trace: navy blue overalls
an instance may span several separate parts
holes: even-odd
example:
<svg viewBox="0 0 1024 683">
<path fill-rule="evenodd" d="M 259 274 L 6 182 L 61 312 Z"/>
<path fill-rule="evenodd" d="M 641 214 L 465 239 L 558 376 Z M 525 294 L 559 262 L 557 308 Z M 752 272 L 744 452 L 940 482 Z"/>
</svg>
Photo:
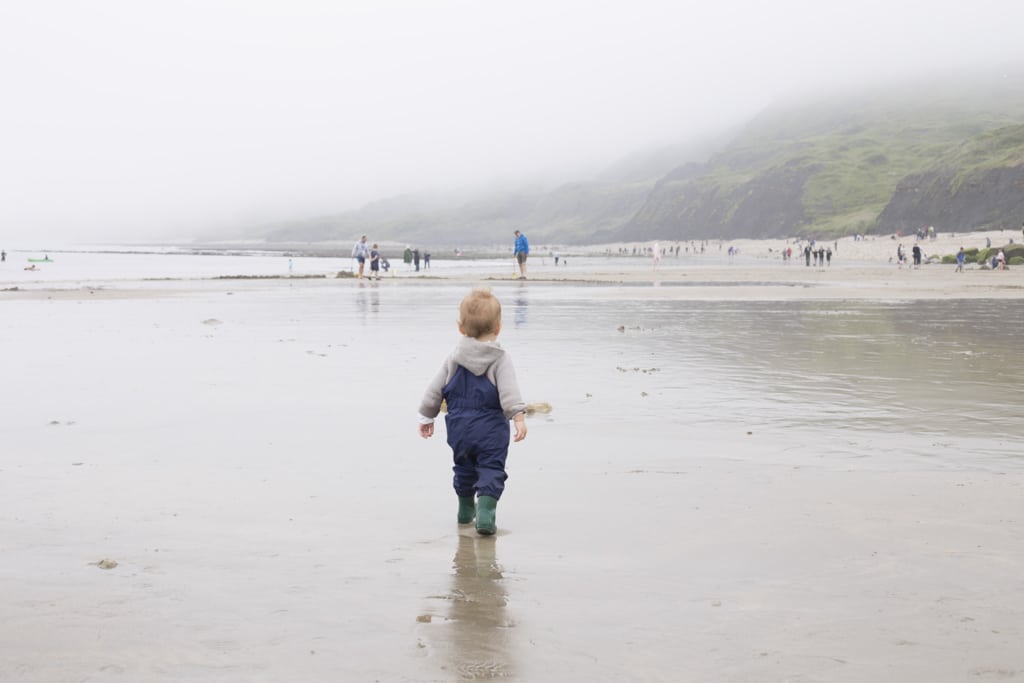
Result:
<svg viewBox="0 0 1024 683">
<path fill-rule="evenodd" d="M 441 392 L 447 404 L 446 426 L 448 443 L 453 450 L 454 466 L 453 483 L 457 496 L 470 498 L 476 494 L 500 499 L 507 477 L 505 466 L 510 439 L 509 425 L 501 407 L 498 389 L 485 375 L 476 376 L 460 365 Z"/>
</svg>

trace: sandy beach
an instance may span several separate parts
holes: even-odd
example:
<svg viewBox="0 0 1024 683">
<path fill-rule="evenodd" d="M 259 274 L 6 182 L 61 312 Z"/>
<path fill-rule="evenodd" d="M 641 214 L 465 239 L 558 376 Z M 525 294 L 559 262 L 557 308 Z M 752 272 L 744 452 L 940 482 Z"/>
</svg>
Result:
<svg viewBox="0 0 1024 683">
<path fill-rule="evenodd" d="M 766 240 L 739 239 L 708 242 L 704 254 L 666 255 L 656 266 L 648 259 L 649 268 L 636 268 L 633 258 L 626 258 L 628 265 L 618 267 L 614 261 L 599 265 L 588 264 L 583 273 L 574 271 L 575 257 L 564 269 L 554 267 L 552 253 L 560 253 L 563 262 L 572 249 L 558 248 L 542 251 L 542 269 L 535 268 L 536 254 L 531 258 L 531 277 L 557 281 L 642 282 L 686 286 L 685 298 L 720 298 L 723 284 L 731 286 L 727 297 L 781 299 L 869 299 L 1018 298 L 1024 281 L 1021 269 L 994 272 L 975 264 L 966 264 L 964 274 L 953 273 L 956 266 L 938 263 L 944 255 L 954 255 L 960 249 L 995 247 L 1022 240 L 1015 231 L 993 231 L 966 233 L 938 233 L 935 238 L 918 241 L 912 236 L 868 236 L 858 239 L 847 237 L 818 244 L 834 251 L 828 266 L 806 265 L 799 249 L 808 243 L 788 239 Z M 898 245 L 904 245 L 909 262 L 914 243 L 921 247 L 924 261 L 936 260 L 917 267 L 897 265 L 896 254 Z M 577 250 L 580 256 L 631 250 L 636 244 L 612 244 Z M 663 250 L 679 243 L 683 249 L 694 243 L 659 241 Z M 783 262 L 780 253 L 787 248 L 794 250 L 791 261 Z M 735 257 L 724 256 L 731 246 L 737 252 Z M 666 292 L 657 293 L 662 296 L 675 296 Z M 653 246 L 652 241 L 638 246 Z"/>
<path fill-rule="evenodd" d="M 603 258 L 599 250 L 561 251 L 569 264 L 556 267 L 541 247 L 530 261 L 530 280 L 512 280 L 511 261 L 459 270 L 440 260 L 421 274 L 399 268 L 379 283 L 333 277 L 349 263 L 296 262 L 294 272 L 327 277 L 266 276 L 281 265 L 243 262 L 261 278 L 222 280 L 211 274 L 239 275 L 234 262 L 205 271 L 205 261 L 159 280 L 124 276 L 125 267 L 90 275 L 0 270 L 0 330 L 6 355 L 0 492 L 0 681 L 728 681 L 962 681 L 1024 678 L 1024 606 L 1020 397 L 1019 339 L 1024 330 L 1024 267 L 998 272 L 931 264 L 916 270 L 888 263 L 897 243 L 887 237 L 840 240 L 830 268 L 778 260 L 779 241 L 734 242 L 738 257 L 666 257 L 656 270 L 647 259 Z M 514 356 L 527 401 L 551 403 L 553 412 L 529 417 L 529 438 L 513 447 L 495 538 L 457 526 L 444 434 L 423 442 L 415 433 L 415 410 L 423 388 L 454 341 L 458 297 L 477 282 L 492 286 L 505 304 L 502 343 Z M 1010 238 L 980 233 L 929 242 L 928 255 Z"/>
<path fill-rule="evenodd" d="M 1022 241 L 1015 232 L 998 230 L 967 233 L 938 233 L 935 238 L 916 242 L 914 237 L 881 236 L 847 237 L 821 244 L 834 250 L 830 264 L 807 266 L 798 252 L 806 243 L 787 239 L 765 240 L 728 240 L 707 242 L 705 252 L 698 254 L 700 243 L 658 241 L 664 250 L 679 244 L 680 255 L 666 255 L 656 267 L 650 257 L 616 255 L 653 246 L 655 242 L 585 246 L 535 245 L 528 264 L 529 281 L 556 283 L 648 284 L 666 287 L 650 292 L 650 297 L 700 299 L 732 298 L 780 300 L 903 299 L 907 300 L 978 299 L 1013 299 L 1020 296 L 1024 285 L 1024 267 L 996 272 L 968 262 L 963 273 L 954 273 L 955 265 L 938 263 L 943 256 L 955 254 L 959 248 L 982 248 Z M 355 274 L 354 260 L 342 258 L 313 258 L 293 259 L 301 264 L 293 271 L 292 259 L 282 254 L 277 267 L 254 269 L 246 260 L 208 259 L 214 263 L 187 275 L 143 262 L 124 273 L 98 275 L 89 271 L 67 278 L 53 277 L 54 267 L 46 266 L 44 272 L 24 272 L 13 262 L 0 275 L 0 286 L 4 299 L 77 298 L 84 292 L 91 298 L 128 298 L 197 290 L 211 285 L 212 289 L 257 286 L 260 279 L 330 278 Z M 384 281 L 418 280 L 484 283 L 517 279 L 511 258 L 469 260 L 435 257 L 432 268 L 415 271 L 395 258 L 395 266 L 383 276 Z M 903 244 L 909 259 L 913 244 L 920 244 L 925 262 L 918 268 L 897 265 L 895 256 L 898 244 Z M 791 261 L 781 260 L 783 249 L 794 249 Z M 693 254 L 684 251 L 691 243 L 695 248 Z M 727 256 L 730 246 L 737 255 Z"/>
</svg>

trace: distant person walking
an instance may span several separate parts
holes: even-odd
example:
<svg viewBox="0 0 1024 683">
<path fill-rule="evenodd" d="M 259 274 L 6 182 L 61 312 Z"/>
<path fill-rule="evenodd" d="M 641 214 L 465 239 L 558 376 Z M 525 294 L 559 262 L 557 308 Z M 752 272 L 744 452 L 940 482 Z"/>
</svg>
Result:
<svg viewBox="0 0 1024 683">
<path fill-rule="evenodd" d="M 5 262 L 6 260 L 6 251 L 0 251 L 0 262 Z"/>
<path fill-rule="evenodd" d="M 526 236 L 516 229 L 514 232 L 515 239 L 514 244 L 514 256 L 518 265 L 520 273 L 520 279 L 526 279 L 526 264 L 529 251 L 529 245 Z"/>
<path fill-rule="evenodd" d="M 922 251 L 919 245 L 915 244 L 912 248 L 913 266 L 915 269 L 919 268 L 921 263 L 922 257 Z"/>
<path fill-rule="evenodd" d="M 414 248 L 412 252 L 412 256 L 413 260 L 414 268 L 417 273 L 420 269 L 420 253 L 418 248 Z"/>
<path fill-rule="evenodd" d="M 425 270 L 430 268 L 430 252 L 425 250 L 423 254 L 423 265 Z"/>
<path fill-rule="evenodd" d="M 367 259 L 370 255 L 369 248 L 367 245 L 367 238 L 365 234 L 355 244 L 352 251 L 352 257 L 356 259 L 358 263 L 358 277 L 362 278 L 364 273 L 365 265 Z"/>
<path fill-rule="evenodd" d="M 965 261 L 965 252 L 962 246 L 956 256 L 956 261 L 957 265 L 955 271 L 956 272 L 961 272 L 962 274 Z"/>
<path fill-rule="evenodd" d="M 408 244 L 404 251 L 403 256 L 403 261 L 407 268 L 411 266 L 412 260 L 412 249 Z"/>
</svg>

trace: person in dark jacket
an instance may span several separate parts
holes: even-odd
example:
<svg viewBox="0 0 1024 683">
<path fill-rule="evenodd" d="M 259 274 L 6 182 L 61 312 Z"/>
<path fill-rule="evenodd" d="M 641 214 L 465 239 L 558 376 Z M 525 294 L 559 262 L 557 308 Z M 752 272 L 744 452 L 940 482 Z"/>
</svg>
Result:
<svg viewBox="0 0 1024 683">
<path fill-rule="evenodd" d="M 510 439 L 509 420 L 514 422 L 514 442 L 522 441 L 527 433 L 525 418 L 526 406 L 521 397 L 515 371 L 510 356 L 495 341 L 501 329 L 501 304 L 488 289 L 475 289 L 461 301 L 458 328 L 463 337 L 427 387 L 419 409 L 419 433 L 424 438 L 432 437 L 434 430 L 434 420 L 440 411 L 443 399 L 447 405 L 446 426 L 448 443 L 453 452 L 453 485 L 459 502 L 457 520 L 459 524 L 470 524 L 476 518 L 476 531 L 484 536 L 496 531 L 496 505 L 502 494 L 507 476 L 505 467 Z"/>
</svg>

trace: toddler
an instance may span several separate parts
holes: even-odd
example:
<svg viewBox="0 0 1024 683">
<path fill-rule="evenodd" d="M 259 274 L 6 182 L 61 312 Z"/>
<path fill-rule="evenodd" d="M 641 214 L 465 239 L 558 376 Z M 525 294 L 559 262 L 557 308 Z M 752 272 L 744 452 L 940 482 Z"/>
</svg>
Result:
<svg viewBox="0 0 1024 683">
<path fill-rule="evenodd" d="M 526 437 L 525 404 L 521 398 L 512 360 L 496 341 L 501 329 L 501 304 L 488 289 L 475 289 L 461 301 L 458 328 L 463 337 L 427 388 L 419 410 L 420 418 L 419 433 L 424 439 L 433 436 L 435 418 L 439 413 L 443 399 L 447 405 L 446 426 L 448 443 L 453 451 L 454 488 L 458 498 L 458 524 L 469 524 L 476 520 L 476 531 L 483 535 L 494 534 L 496 529 L 496 505 L 502 494 L 507 477 L 505 466 L 510 439 L 509 420 L 513 421 L 515 442 L 521 441 Z"/>
</svg>

